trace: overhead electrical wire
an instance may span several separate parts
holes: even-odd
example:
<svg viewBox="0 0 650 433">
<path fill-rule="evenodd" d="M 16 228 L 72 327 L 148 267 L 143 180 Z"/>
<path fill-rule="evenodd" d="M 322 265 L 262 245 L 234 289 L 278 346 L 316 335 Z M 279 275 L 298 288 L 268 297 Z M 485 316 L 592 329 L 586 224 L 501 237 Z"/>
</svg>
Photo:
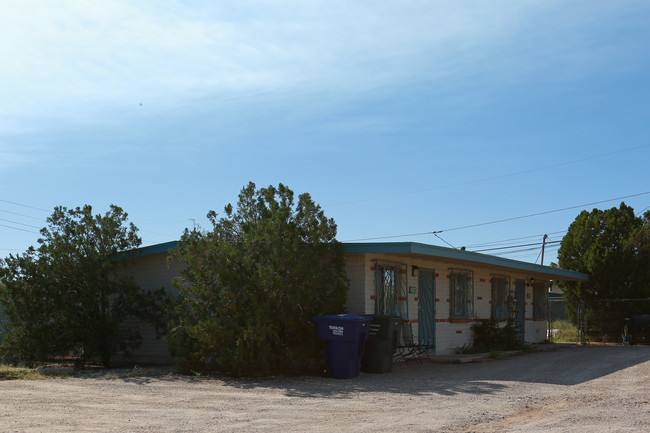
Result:
<svg viewBox="0 0 650 433">
<path fill-rule="evenodd" d="M 478 244 L 466 245 L 466 248 L 482 247 L 485 246 L 497 245 L 513 241 L 527 239 L 536 238 L 540 238 L 545 234 L 535 235 L 515 238 L 505 239 L 503 240 L 487 242 Z M 547 235 L 551 235 L 563 233 L 567 233 L 567 230 L 561 230 L 563 231 L 551 232 L 547 233 Z"/>
<path fill-rule="evenodd" d="M 455 247 L 451 244 L 445 240 L 436 233 L 433 235 L 435 236 L 444 242 L 444 243 L 453 248 L 456 249 L 456 247 Z"/>
<path fill-rule="evenodd" d="M 513 254 L 525 251 L 541 251 L 541 242 L 540 244 L 529 246 L 515 246 L 516 249 L 512 249 L 489 253 L 492 255 L 498 255 Z M 561 241 L 557 241 L 557 243 L 545 246 L 546 250 L 552 250 L 559 249 L 561 245 Z"/>
<path fill-rule="evenodd" d="M 7 228 L 16 230 L 25 232 L 38 234 L 39 233 L 31 230 L 29 230 L 16 227 L 9 226 L 4 224 L 0 224 L 0 226 L 5 227 Z"/>
<path fill-rule="evenodd" d="M 439 186 L 431 188 L 372 197 L 342 202 L 332 203 L 327 205 L 342 205 L 398 197 L 452 188 L 455 187 L 481 183 L 489 181 L 541 171 L 577 163 L 610 156 L 643 148 L 649 147 L 650 145 L 646 144 L 629 148 L 616 150 L 616 151 L 590 156 L 579 159 L 549 165 L 505 174 L 491 177 L 483 178 L 452 184 Z"/>
<path fill-rule="evenodd" d="M 643 195 L 650 194 L 650 191 L 631 195 L 605 200 L 594 202 L 558 209 L 531 214 L 515 217 L 508 218 L 487 222 L 446 229 L 438 232 L 445 232 L 459 230 L 481 226 L 488 225 L 516 220 L 553 213 L 585 207 L 612 201 L 615 201 L 639 196 Z"/>
<path fill-rule="evenodd" d="M 46 221 L 46 219 L 40 217 L 36 217 L 15 212 L 0 209 L 0 212 L 6 213 L 14 215 L 19 216 L 26 218 L 38 220 L 42 221 Z"/>
<path fill-rule="evenodd" d="M 537 247 L 531 247 L 514 250 L 498 252 L 490 253 L 490 255 L 497 256 L 509 256 L 513 258 L 516 257 L 533 257 L 541 255 L 541 249 L 538 245 Z M 546 248 L 546 252 L 552 252 L 560 247 L 559 245 Z M 519 254 L 521 253 L 529 253 L 527 254 L 523 254 L 516 256 L 512 257 L 513 254 Z"/>
<path fill-rule="evenodd" d="M 41 229 L 41 227 L 28 224 L 26 224 L 14 221 L 1 218 L 0 217 L 0 221 L 7 222 L 13 224 L 15 224 L 28 227 L 39 229 Z"/>
<path fill-rule="evenodd" d="M 52 210 L 45 209 L 20 203 L 12 201 L 1 199 L 0 198 L 0 202 L 2 202 L 14 205 L 32 209 L 48 212 L 51 212 Z"/>
<path fill-rule="evenodd" d="M 26 208 L 49 212 L 49 210 L 4 199 L 0 199 L 0 202 L 7 203 L 12 205 L 19 206 Z M 0 227 L 2 227 L 14 230 L 30 233 L 38 234 L 39 232 L 9 225 L 0 223 Z M 39 217 L 35 217 L 16 212 L 5 210 L 0 210 L 2 212 L 22 217 L 27 218 L 44 221 L 44 219 Z M 39 229 L 42 228 L 37 226 L 23 223 L 11 220 L 0 218 L 0 221 L 27 227 Z"/>
<path fill-rule="evenodd" d="M 538 243 L 533 243 L 517 245 L 508 246 L 492 248 L 477 250 L 473 250 L 473 252 L 479 252 L 492 251 L 508 249 L 523 247 L 544 245 L 544 243 L 540 242 L 536 242 Z M 545 244 L 547 245 L 552 244 L 559 243 L 562 241 L 552 241 L 548 242 L 548 240 Z"/>
<path fill-rule="evenodd" d="M 538 216 L 591 206 L 593 205 L 635 197 L 650 194 L 650 191 L 645 192 L 598 201 L 563 208 L 540 212 L 514 217 L 507 218 L 485 222 L 439 230 L 425 232 L 387 236 L 348 240 L 348 242 L 362 241 L 386 239 L 402 237 L 417 236 L 432 234 L 437 234 L 445 232 L 467 229 L 500 223 Z"/>
</svg>

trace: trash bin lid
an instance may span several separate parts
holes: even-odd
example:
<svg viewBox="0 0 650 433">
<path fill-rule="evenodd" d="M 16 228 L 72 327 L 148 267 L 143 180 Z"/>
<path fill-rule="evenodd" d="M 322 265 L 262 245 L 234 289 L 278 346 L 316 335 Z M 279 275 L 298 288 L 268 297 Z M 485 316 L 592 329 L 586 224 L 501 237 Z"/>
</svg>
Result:
<svg viewBox="0 0 650 433">
<path fill-rule="evenodd" d="M 371 321 L 372 319 L 371 317 L 358 315 L 348 314 L 340 314 L 336 315 L 328 315 L 316 316 L 311 319 L 315 321 L 324 320 L 339 320 L 356 322 L 363 321 Z"/>
</svg>

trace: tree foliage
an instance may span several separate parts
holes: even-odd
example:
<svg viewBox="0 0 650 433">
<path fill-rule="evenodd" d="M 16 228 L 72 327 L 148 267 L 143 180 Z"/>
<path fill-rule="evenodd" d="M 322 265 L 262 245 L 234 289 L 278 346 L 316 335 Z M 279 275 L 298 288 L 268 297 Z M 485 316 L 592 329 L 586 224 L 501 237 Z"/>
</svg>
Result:
<svg viewBox="0 0 650 433">
<path fill-rule="evenodd" d="M 106 215 L 93 215 L 91 205 L 69 210 L 58 206 L 47 220 L 47 226 L 42 229 L 37 248 L 31 247 L 23 254 L 11 255 L 1 262 L 0 279 L 5 283 L 0 297 L 6 318 L 7 332 L 0 348 L 7 359 L 31 363 L 43 361 L 52 356 L 77 355 L 83 361 L 98 359 L 106 366 L 116 352 L 130 350 L 142 341 L 139 332 L 128 320 L 138 319 L 161 326 L 164 319 L 160 305 L 164 292 L 142 292 L 132 280 L 119 274 L 126 261 L 120 259 L 120 253 L 139 246 L 141 241 L 133 224 L 127 224 L 127 214 L 119 207 L 112 205 Z"/>
<path fill-rule="evenodd" d="M 7 320 L 2 306 L 2 302 L 0 302 L 0 345 L 4 340 L 4 335 L 5 335 L 7 331 L 7 327 L 6 322 Z M 0 296 L 1 298 L 2 294 L 6 291 L 5 286 L 0 280 Z M 0 350 L 0 360 L 4 359 L 3 358 L 2 352 Z"/>
<path fill-rule="evenodd" d="M 565 300 L 573 303 L 580 300 L 643 298 L 650 296 L 650 212 L 646 212 L 644 217 L 637 217 L 631 207 L 621 203 L 620 207 L 606 210 L 594 209 L 590 212 L 584 211 L 577 216 L 563 239 L 558 253 L 559 263 L 562 268 L 576 270 L 590 275 L 589 281 L 581 282 L 561 282 Z"/>
<path fill-rule="evenodd" d="M 301 194 L 295 204 L 293 191 L 283 185 L 256 190 L 255 184 L 250 183 L 240 192 L 236 210 L 230 204 L 225 207 L 225 216 L 219 219 L 213 210 L 207 215 L 213 226 L 212 231 L 186 230 L 177 249 L 177 255 L 188 265 L 177 282 L 181 297 L 173 340 L 177 357 L 183 369 L 215 369 L 235 375 L 263 375 L 279 373 L 299 373 L 309 369 L 315 359 L 322 359 L 318 353 L 322 346 L 315 337 L 315 329 L 311 319 L 314 315 L 342 313 L 347 293 L 343 246 L 335 240 L 336 226 L 312 200 L 309 194 Z"/>
</svg>

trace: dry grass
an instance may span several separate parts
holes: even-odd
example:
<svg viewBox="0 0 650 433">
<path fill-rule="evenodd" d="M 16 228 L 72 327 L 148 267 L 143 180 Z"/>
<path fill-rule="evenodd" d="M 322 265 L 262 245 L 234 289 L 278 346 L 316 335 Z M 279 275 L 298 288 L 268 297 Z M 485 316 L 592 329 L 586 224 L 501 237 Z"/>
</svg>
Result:
<svg viewBox="0 0 650 433">
<path fill-rule="evenodd" d="M 73 372 L 71 369 L 67 368 L 52 367 L 38 368 L 16 367 L 0 364 L 0 380 L 36 380 L 53 379 L 72 376 Z"/>
<path fill-rule="evenodd" d="M 145 377 L 154 377 L 169 376 L 174 374 L 173 370 L 169 368 L 141 368 L 137 366 L 127 369 L 109 369 L 99 368 L 76 370 L 70 366 L 46 366 L 35 368 L 8 366 L 10 365 L 0 364 L 0 381 L 5 380 L 44 380 L 57 379 L 69 377 L 102 378 L 107 379 L 119 379 Z"/>
<path fill-rule="evenodd" d="M 561 343 L 564 342 L 578 342 L 579 338 L 578 329 L 571 323 L 567 321 L 553 321 L 551 327 L 558 330 L 558 332 L 553 338 L 553 342 Z"/>
</svg>

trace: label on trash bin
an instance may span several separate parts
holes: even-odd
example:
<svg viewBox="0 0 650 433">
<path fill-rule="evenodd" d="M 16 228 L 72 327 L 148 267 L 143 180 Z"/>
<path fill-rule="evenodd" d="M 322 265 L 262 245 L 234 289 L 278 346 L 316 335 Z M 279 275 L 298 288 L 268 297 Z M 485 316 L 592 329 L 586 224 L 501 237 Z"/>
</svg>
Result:
<svg viewBox="0 0 650 433">
<path fill-rule="evenodd" d="M 332 335 L 341 336 L 343 336 L 344 332 L 344 327 L 342 326 L 329 325 L 329 329 L 332 333 Z"/>
</svg>

